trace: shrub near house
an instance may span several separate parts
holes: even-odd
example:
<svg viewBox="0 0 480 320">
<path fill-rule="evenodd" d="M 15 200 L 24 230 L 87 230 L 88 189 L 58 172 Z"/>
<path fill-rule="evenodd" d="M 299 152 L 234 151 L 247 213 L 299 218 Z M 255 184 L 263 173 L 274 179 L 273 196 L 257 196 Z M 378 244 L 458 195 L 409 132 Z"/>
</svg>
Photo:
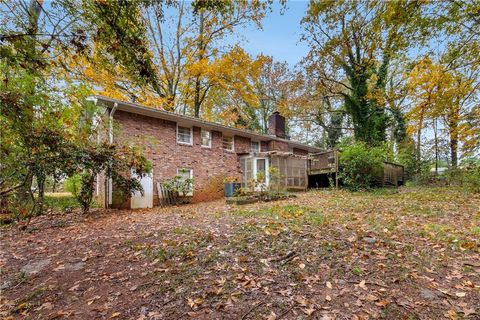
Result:
<svg viewBox="0 0 480 320">
<path fill-rule="evenodd" d="M 382 177 L 385 158 L 386 153 L 384 147 L 368 147 L 365 143 L 357 142 L 344 147 L 343 147 L 340 156 L 341 170 L 339 174 L 339 178 L 342 179 L 344 185 L 351 190 L 366 189 L 370 188 L 376 184 L 378 185 L 379 177 Z"/>
</svg>

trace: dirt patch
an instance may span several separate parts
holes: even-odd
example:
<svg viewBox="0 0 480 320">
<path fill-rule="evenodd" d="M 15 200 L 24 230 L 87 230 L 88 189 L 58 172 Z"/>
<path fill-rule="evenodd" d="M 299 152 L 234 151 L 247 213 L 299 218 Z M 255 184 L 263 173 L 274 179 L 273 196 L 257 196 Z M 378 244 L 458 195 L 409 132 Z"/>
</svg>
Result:
<svg viewBox="0 0 480 320">
<path fill-rule="evenodd" d="M 175 319 L 185 317 L 239 319 L 277 318 L 364 319 L 416 319 L 449 318 L 479 319 L 480 315 L 479 197 L 464 193 L 460 190 L 403 188 L 400 192 L 350 193 L 341 191 L 309 192 L 295 198 L 273 203 L 261 203 L 242 206 L 226 205 L 224 200 L 176 207 L 134 211 L 96 211 L 87 217 L 76 214 L 39 217 L 32 221 L 29 233 L 11 227 L 2 229 L 1 242 L 2 294 L 1 313 L 4 318 L 48 319 L 65 317 L 77 319 Z"/>
</svg>

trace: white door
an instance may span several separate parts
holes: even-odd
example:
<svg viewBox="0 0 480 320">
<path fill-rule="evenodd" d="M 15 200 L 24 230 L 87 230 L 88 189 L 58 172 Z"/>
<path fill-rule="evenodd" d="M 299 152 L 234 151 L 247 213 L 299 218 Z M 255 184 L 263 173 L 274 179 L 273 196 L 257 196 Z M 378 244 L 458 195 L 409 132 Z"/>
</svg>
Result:
<svg viewBox="0 0 480 320">
<path fill-rule="evenodd" d="M 253 172 L 254 178 L 257 182 L 256 187 L 255 189 L 258 191 L 265 190 L 269 184 L 269 174 L 268 169 L 269 163 L 268 158 L 254 158 Z M 263 178 L 263 181 L 259 181 L 259 178 Z"/>
<path fill-rule="evenodd" d="M 151 173 L 141 178 L 140 182 L 143 188 L 143 195 L 138 191 L 134 193 L 131 197 L 131 209 L 144 208 L 153 208 L 153 171 Z M 137 174 L 132 170 L 132 177 Z"/>
</svg>

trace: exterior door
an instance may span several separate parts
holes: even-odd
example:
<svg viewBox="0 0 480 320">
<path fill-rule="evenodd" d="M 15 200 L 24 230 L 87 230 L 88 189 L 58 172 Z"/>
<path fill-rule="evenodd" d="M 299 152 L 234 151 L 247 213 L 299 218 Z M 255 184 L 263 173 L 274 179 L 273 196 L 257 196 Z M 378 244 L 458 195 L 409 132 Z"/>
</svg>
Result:
<svg viewBox="0 0 480 320">
<path fill-rule="evenodd" d="M 131 209 L 144 208 L 153 208 L 153 171 L 151 173 L 145 176 L 140 179 L 140 183 L 143 188 L 143 195 L 138 191 L 134 193 L 131 197 L 131 204 L 130 202 Z M 133 170 L 132 172 L 132 176 L 137 174 Z"/>
<path fill-rule="evenodd" d="M 266 188 L 269 184 L 269 176 L 268 169 L 269 163 L 268 158 L 254 158 L 254 164 L 253 169 L 254 178 L 257 182 L 255 189 L 258 191 L 265 190 Z"/>
</svg>

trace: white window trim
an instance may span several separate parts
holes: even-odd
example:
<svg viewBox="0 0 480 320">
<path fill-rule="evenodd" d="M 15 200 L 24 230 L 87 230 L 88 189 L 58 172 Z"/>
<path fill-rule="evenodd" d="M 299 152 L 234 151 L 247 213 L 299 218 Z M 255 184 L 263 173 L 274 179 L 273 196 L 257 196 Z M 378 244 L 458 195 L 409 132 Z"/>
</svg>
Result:
<svg viewBox="0 0 480 320">
<path fill-rule="evenodd" d="M 269 169 L 270 163 L 269 158 L 265 157 L 253 157 L 252 170 L 253 170 L 252 175 L 253 173 L 253 177 L 256 181 L 258 171 L 257 164 L 257 160 L 265 160 L 265 170 L 266 168 L 265 175 L 265 179 L 264 186 L 267 187 L 270 185 L 270 180 Z M 258 187 L 255 189 L 258 191 L 262 188 Z"/>
<path fill-rule="evenodd" d="M 178 130 L 179 126 L 177 122 L 176 129 L 176 140 L 177 144 L 188 145 L 193 145 L 193 128 L 191 127 L 185 127 L 180 125 L 180 127 L 187 128 L 191 129 L 190 130 L 190 141 L 189 143 L 181 141 L 178 140 Z"/>
<path fill-rule="evenodd" d="M 201 147 L 204 148 L 212 148 L 212 144 L 213 138 L 212 131 L 208 130 L 201 129 L 201 135 L 200 133 L 201 143 Z M 204 132 L 209 132 L 210 137 L 209 144 L 210 145 L 203 145 L 203 140 L 202 133 Z"/>
<path fill-rule="evenodd" d="M 193 179 L 193 168 L 181 167 L 182 168 L 177 168 L 177 176 L 179 176 L 182 170 L 189 170 L 190 175 L 189 178 L 192 179 Z M 187 194 L 185 195 L 188 196 L 193 196 L 193 194 L 194 184 L 192 183 L 191 187 L 191 191 Z"/>
<path fill-rule="evenodd" d="M 232 140 L 232 149 L 225 149 L 223 145 L 223 138 L 226 137 L 231 137 L 229 136 L 224 136 L 222 132 L 222 149 L 229 152 L 235 152 L 235 136 L 231 136 Z"/>
<path fill-rule="evenodd" d="M 251 139 L 250 147 L 250 151 L 253 152 L 254 152 L 253 147 L 252 149 L 252 144 L 255 143 L 259 144 L 258 145 L 258 152 L 261 152 L 261 143 L 260 141 L 252 140 Z"/>
<path fill-rule="evenodd" d="M 188 178 L 193 178 L 193 170 L 192 168 L 184 167 L 179 167 L 181 168 L 177 168 L 177 175 L 180 175 L 181 171 L 184 170 L 188 170 L 190 173 L 190 177 Z"/>
</svg>

